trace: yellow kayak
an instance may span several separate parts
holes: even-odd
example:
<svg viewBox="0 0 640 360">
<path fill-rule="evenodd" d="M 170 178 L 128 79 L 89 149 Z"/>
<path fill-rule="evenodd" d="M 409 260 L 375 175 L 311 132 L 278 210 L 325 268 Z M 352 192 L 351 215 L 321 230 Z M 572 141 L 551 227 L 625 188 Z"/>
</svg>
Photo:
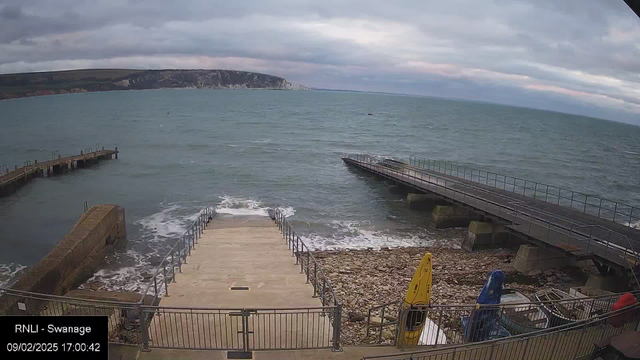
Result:
<svg viewBox="0 0 640 360">
<path fill-rule="evenodd" d="M 416 305 L 428 305 L 430 302 L 430 298 L 432 283 L 432 253 L 426 253 L 423 257 L 413 277 L 408 289 L 403 305 L 405 309 L 410 309 Z M 404 324 L 404 345 L 417 345 L 425 323 L 426 312 L 417 310 L 415 311 L 408 311 Z"/>
</svg>

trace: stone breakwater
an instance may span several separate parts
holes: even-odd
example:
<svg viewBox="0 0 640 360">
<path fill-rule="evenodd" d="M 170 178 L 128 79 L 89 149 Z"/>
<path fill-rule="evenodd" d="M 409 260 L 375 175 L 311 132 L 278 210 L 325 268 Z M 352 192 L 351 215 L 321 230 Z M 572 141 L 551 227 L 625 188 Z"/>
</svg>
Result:
<svg viewBox="0 0 640 360">
<path fill-rule="evenodd" d="M 432 304 L 473 304 L 484 284 L 490 271 L 498 269 L 505 271 L 505 287 L 516 288 L 526 294 L 531 294 L 542 288 L 553 287 L 567 290 L 571 286 L 584 286 L 590 268 L 567 267 L 534 272 L 530 275 L 524 275 L 517 272 L 511 265 L 516 253 L 514 249 L 489 249 L 469 253 L 463 250 L 438 248 L 384 248 L 380 250 L 357 250 L 319 251 L 314 253 L 336 290 L 338 296 L 344 304 L 342 336 L 344 345 L 353 345 L 366 343 L 366 317 L 369 307 L 402 299 L 419 262 L 425 252 L 431 252 L 433 256 L 433 275 Z"/>
</svg>

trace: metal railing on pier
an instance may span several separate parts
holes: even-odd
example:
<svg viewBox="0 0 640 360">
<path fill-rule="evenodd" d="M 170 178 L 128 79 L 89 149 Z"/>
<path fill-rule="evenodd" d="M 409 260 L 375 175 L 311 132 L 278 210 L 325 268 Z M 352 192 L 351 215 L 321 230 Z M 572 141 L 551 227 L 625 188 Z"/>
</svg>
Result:
<svg viewBox="0 0 640 360">
<path fill-rule="evenodd" d="M 296 260 L 296 265 L 300 265 L 300 273 L 306 275 L 306 282 L 312 284 L 314 291 L 313 296 L 319 298 L 323 307 L 333 307 L 337 310 L 328 313 L 333 327 L 333 342 L 334 350 L 340 350 L 341 319 L 342 315 L 342 305 L 336 294 L 330 279 L 326 277 L 321 265 L 314 257 L 311 250 L 297 234 L 294 229 L 287 220 L 285 215 L 280 208 L 275 208 L 274 213 L 275 222 L 282 233 L 284 239 L 293 256 Z"/>
<path fill-rule="evenodd" d="M 216 215 L 215 207 L 208 206 L 199 212 L 192 224 L 188 227 L 184 234 L 178 239 L 166 253 L 161 262 L 157 265 L 153 275 L 143 292 L 139 304 L 145 303 L 156 304 L 160 297 L 164 295 L 169 295 L 169 283 L 175 282 L 176 268 L 180 273 L 182 270 L 182 265 L 187 263 L 187 258 L 195 247 L 201 235 L 204 231 L 209 223 Z M 144 300 L 147 295 L 151 295 L 151 299 Z"/>
<path fill-rule="evenodd" d="M 613 221 L 627 226 L 640 228 L 640 208 L 630 205 L 596 196 L 542 183 L 464 166 L 460 166 L 452 163 L 427 159 L 415 156 L 410 156 L 409 165 L 416 167 L 464 179 L 476 183 L 529 197 L 572 209 L 604 219 Z"/>
<path fill-rule="evenodd" d="M 403 163 L 376 158 L 366 155 L 356 154 L 346 156 L 359 165 L 374 173 L 401 183 L 407 186 L 434 193 L 477 210 L 489 213 L 511 222 L 510 227 L 516 231 L 532 238 L 569 249 L 579 250 L 583 256 L 594 254 L 598 256 L 600 260 L 626 268 L 635 274 L 635 266 L 639 264 L 640 242 L 632 239 L 623 234 L 595 225 L 590 224 L 578 223 L 569 219 L 542 212 L 518 201 L 508 201 L 499 194 L 488 194 L 486 190 L 480 189 L 459 187 L 459 180 L 433 174 L 414 167 L 408 167 Z"/>
</svg>

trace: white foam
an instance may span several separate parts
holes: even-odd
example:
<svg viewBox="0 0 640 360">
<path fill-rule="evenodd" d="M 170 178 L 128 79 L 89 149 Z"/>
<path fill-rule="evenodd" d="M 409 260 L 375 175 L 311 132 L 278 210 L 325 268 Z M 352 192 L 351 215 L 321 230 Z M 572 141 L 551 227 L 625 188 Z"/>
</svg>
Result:
<svg viewBox="0 0 640 360">
<path fill-rule="evenodd" d="M 100 269 L 84 284 L 78 288 L 84 289 L 90 283 L 92 289 L 115 291 L 142 292 L 148 282 L 150 272 L 154 270 L 150 262 L 150 258 L 156 254 L 153 251 L 148 254 L 141 254 L 131 249 L 117 257 L 125 257 L 134 262 L 134 265 L 121 267 L 117 269 Z"/>
<path fill-rule="evenodd" d="M 380 231 L 365 228 L 372 226 L 370 221 L 365 220 L 363 221 L 333 221 L 326 225 L 337 230 L 337 231 L 329 236 L 324 235 L 314 234 L 302 237 L 309 247 L 316 250 L 366 249 L 373 249 L 378 250 L 383 247 L 393 248 L 406 247 L 414 247 L 419 246 L 423 247 L 444 246 L 452 248 L 459 248 L 460 246 L 455 240 L 447 239 L 436 239 L 426 233 L 413 233 L 409 234 L 391 233 L 385 230 Z"/>
<path fill-rule="evenodd" d="M 146 236 L 151 234 L 152 238 L 145 239 L 145 241 L 160 241 L 169 238 L 176 238 L 182 236 L 190 224 L 194 221 L 198 214 L 197 213 L 187 216 L 177 214 L 183 207 L 177 204 L 173 204 L 158 212 L 135 222 L 143 227 Z"/>
<path fill-rule="evenodd" d="M 15 282 L 17 275 L 21 274 L 23 270 L 28 267 L 20 264 L 12 263 L 8 264 L 0 264 L 0 287 L 7 287 L 11 286 Z"/>
<path fill-rule="evenodd" d="M 216 213 L 240 216 L 268 216 L 268 211 L 269 207 L 265 207 L 262 202 L 256 200 L 239 198 L 231 196 L 220 197 L 222 200 L 216 208 Z M 280 207 L 280 209 L 287 218 L 295 214 L 295 210 L 291 207 Z"/>
<path fill-rule="evenodd" d="M 137 241 L 144 244 L 144 254 L 134 249 L 130 249 L 122 253 L 115 253 L 112 263 L 128 265 L 117 268 L 104 268 L 96 272 L 81 288 L 89 287 L 100 290 L 142 292 L 151 279 L 152 273 L 159 258 L 163 257 L 171 246 L 183 235 L 200 213 L 199 211 L 188 215 L 180 214 L 185 208 L 177 204 L 170 204 L 160 211 L 135 222 L 142 226 L 141 238 Z"/>
<path fill-rule="evenodd" d="M 640 229 L 640 220 L 634 222 L 629 224 L 627 225 L 631 227 L 631 228 Z"/>
</svg>

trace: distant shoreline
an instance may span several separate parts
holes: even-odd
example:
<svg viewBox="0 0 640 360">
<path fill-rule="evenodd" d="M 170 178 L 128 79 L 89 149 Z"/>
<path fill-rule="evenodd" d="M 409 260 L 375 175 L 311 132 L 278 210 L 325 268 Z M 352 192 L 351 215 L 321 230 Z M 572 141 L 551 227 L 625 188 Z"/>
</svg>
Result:
<svg viewBox="0 0 640 360">
<path fill-rule="evenodd" d="M 0 75 L 0 100 L 51 95 L 77 93 L 128 90 L 168 89 L 253 89 L 276 90 L 311 90 L 301 85 L 294 84 L 281 77 L 265 74 L 250 72 L 230 70 L 182 70 L 178 69 L 158 70 L 101 69 L 78 70 L 30 73 L 10 74 Z"/>
</svg>

